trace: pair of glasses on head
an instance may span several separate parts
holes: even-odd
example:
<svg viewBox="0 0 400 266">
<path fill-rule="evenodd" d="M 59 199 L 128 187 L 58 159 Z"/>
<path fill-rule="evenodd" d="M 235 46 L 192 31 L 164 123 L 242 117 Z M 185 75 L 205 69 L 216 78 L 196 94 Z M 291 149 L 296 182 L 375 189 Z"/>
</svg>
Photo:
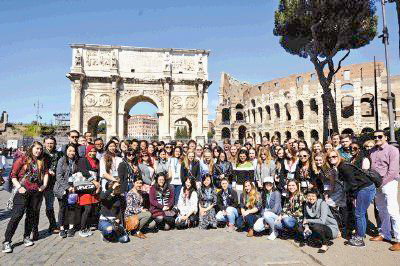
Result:
<svg viewBox="0 0 400 266">
<path fill-rule="evenodd" d="M 383 139 L 384 135 L 374 135 L 374 139 Z"/>
</svg>

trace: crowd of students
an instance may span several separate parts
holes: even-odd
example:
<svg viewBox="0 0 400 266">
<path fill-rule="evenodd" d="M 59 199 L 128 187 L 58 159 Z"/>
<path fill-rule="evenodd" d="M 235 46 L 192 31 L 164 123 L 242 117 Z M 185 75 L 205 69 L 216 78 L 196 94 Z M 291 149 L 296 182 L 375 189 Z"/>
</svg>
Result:
<svg viewBox="0 0 400 266">
<path fill-rule="evenodd" d="M 219 147 L 216 141 L 202 146 L 191 140 L 186 143 L 179 141 L 164 142 L 139 140 L 119 140 L 114 136 L 105 146 L 102 138 L 92 139 L 90 132 L 80 136 L 79 132 L 73 130 L 69 132 L 69 143 L 57 150 L 54 137 L 45 137 L 43 144 L 35 141 L 24 154 L 20 154 L 13 164 L 10 177 L 14 189 L 10 200 L 11 216 L 6 229 L 2 252 L 12 253 L 11 241 L 22 217 L 26 213 L 23 243 L 31 247 L 39 237 L 38 231 L 40 208 L 44 198 L 50 233 L 57 234 L 62 238 L 73 237 L 77 231 L 81 237 L 90 237 L 96 229 L 100 230 L 104 241 L 127 243 L 131 235 L 144 240 L 149 231 L 192 228 L 211 229 L 224 227 L 228 231 L 247 231 L 247 237 L 267 235 L 267 239 L 294 237 L 302 244 L 316 244 L 321 252 L 326 252 L 332 240 L 338 237 L 346 238 L 349 246 L 364 247 L 367 228 L 367 208 L 374 201 L 378 232 L 370 241 L 392 241 L 392 232 L 395 238 L 389 250 L 400 251 L 400 216 L 397 196 L 399 173 L 399 150 L 388 143 L 383 131 L 374 131 L 374 138 L 360 145 L 352 142 L 351 136 L 335 134 L 323 144 L 317 141 L 310 146 L 303 140 L 289 139 L 281 143 L 278 137 L 262 138 L 262 143 L 256 144 L 252 138 L 246 139 L 243 147 L 239 141 L 232 142 L 227 138 Z M 58 224 L 53 207 L 56 197 L 59 205 Z"/>
</svg>

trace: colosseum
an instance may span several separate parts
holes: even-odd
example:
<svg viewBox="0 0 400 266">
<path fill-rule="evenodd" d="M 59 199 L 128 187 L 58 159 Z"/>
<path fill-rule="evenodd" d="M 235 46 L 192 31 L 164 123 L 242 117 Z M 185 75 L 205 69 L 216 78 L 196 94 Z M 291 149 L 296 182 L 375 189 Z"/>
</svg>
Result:
<svg viewBox="0 0 400 266">
<path fill-rule="evenodd" d="M 246 82 L 239 81 L 225 73 L 221 73 L 221 80 L 216 111 L 215 130 L 215 139 L 219 141 L 226 138 L 242 140 L 246 137 L 252 137 L 259 143 L 262 137 L 276 135 L 282 139 L 287 139 L 293 137 L 306 140 L 309 144 L 323 137 L 322 112 L 322 90 L 315 72 L 306 73 L 296 74 L 253 85 Z M 358 134 L 375 130 L 375 110 L 378 109 L 379 125 L 380 130 L 388 128 L 387 88 L 386 84 L 387 76 L 383 61 L 376 63 L 376 76 L 373 62 L 343 66 L 335 76 L 331 86 L 332 92 L 338 112 L 339 133 Z M 394 107 L 395 127 L 400 126 L 400 101 L 395 100 L 400 96 L 400 75 L 391 76 L 392 95 L 394 99 Z M 378 105 L 375 104 L 375 80 L 376 80 Z"/>
</svg>

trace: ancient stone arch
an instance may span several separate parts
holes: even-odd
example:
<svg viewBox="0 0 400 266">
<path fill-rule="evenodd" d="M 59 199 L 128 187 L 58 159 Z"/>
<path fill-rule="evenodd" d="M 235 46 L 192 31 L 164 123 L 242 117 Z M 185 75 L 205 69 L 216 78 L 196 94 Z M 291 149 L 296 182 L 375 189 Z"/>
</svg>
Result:
<svg viewBox="0 0 400 266">
<path fill-rule="evenodd" d="M 212 82 L 208 80 L 208 59 L 209 51 L 199 50 L 144 48 L 117 46 L 74 44 L 72 48 L 72 67 L 67 76 L 71 81 L 71 129 L 75 129 L 81 132 L 88 131 L 97 117 L 106 120 L 107 130 L 107 140 L 112 136 L 117 136 L 122 139 L 127 137 L 127 123 L 130 109 L 139 102 L 148 102 L 158 107 L 157 115 L 159 122 L 159 140 L 169 141 L 173 138 L 174 128 L 174 122 L 178 119 L 184 117 L 191 123 L 192 131 L 192 137 L 201 143 L 207 141 L 208 115 L 208 88 Z"/>
</svg>

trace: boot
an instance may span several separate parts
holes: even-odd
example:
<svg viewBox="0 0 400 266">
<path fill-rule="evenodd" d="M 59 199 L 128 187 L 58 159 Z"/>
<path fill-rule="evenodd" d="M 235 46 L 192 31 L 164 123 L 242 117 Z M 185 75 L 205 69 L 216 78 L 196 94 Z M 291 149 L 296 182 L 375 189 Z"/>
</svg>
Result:
<svg viewBox="0 0 400 266">
<path fill-rule="evenodd" d="M 59 233 L 59 229 L 58 229 L 55 216 L 54 209 L 48 209 L 50 210 L 46 210 L 46 215 L 49 221 L 49 233 L 52 234 L 57 234 Z"/>
</svg>

